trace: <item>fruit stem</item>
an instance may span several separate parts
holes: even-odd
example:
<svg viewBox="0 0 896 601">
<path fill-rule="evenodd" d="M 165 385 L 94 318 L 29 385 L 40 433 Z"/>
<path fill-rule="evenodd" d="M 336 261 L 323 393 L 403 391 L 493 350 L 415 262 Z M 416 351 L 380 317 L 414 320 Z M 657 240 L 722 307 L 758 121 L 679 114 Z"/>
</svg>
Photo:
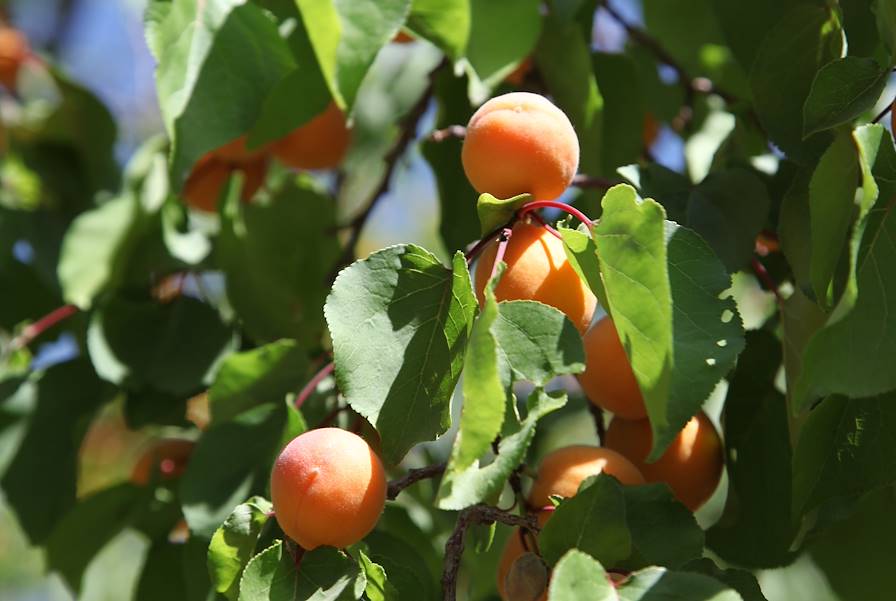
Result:
<svg viewBox="0 0 896 601">
<path fill-rule="evenodd" d="M 334 371 L 335 365 L 333 361 L 328 363 L 315 374 L 302 389 L 296 398 L 295 405 L 296 409 L 300 409 L 307 399 L 316 389 L 319 383 L 329 376 Z"/>
<path fill-rule="evenodd" d="M 10 348 L 14 351 L 27 347 L 31 342 L 52 327 L 78 312 L 78 307 L 71 304 L 66 304 L 52 311 L 37 321 L 25 327 L 20 335 L 13 339 L 11 343 Z"/>
<path fill-rule="evenodd" d="M 521 217 L 542 208 L 553 208 L 561 210 L 575 217 L 590 228 L 588 233 L 595 223 L 582 212 L 568 204 L 556 201 L 546 200 L 540 200 L 527 203 L 523 205 L 519 211 L 519 216 Z"/>
<path fill-rule="evenodd" d="M 872 121 L 872 123 L 877 123 L 883 119 L 885 115 L 893 109 L 896 104 L 896 98 L 894 98 L 892 102 L 888 103 L 881 112 L 877 115 L 875 117 Z"/>
<path fill-rule="evenodd" d="M 554 236 L 562 241 L 562 236 L 554 227 L 550 225 L 538 214 L 533 212 L 528 215 L 533 218 L 544 228 Z"/>
<path fill-rule="evenodd" d="M 593 418 L 596 432 L 600 445 L 604 445 L 606 434 L 606 430 L 603 413 L 602 409 L 589 401 L 588 404 L 588 408 Z"/>
<path fill-rule="evenodd" d="M 501 232 L 494 262 L 493 262 L 491 274 L 489 279 L 494 278 L 497 272 L 498 265 L 503 261 L 507 246 L 512 236 L 512 228 L 505 227 Z"/>
<path fill-rule="evenodd" d="M 779 306 L 783 305 L 784 300 L 780 294 L 778 286 L 765 267 L 758 258 L 754 256 L 751 261 L 751 265 L 754 272 L 767 289 L 768 288 L 775 296 Z"/>
</svg>

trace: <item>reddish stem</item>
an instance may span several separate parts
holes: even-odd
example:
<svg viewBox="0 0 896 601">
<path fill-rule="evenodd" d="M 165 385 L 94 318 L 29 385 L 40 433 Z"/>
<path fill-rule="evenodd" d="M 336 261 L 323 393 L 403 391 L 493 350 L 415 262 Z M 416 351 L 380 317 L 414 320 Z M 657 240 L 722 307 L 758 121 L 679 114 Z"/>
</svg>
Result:
<svg viewBox="0 0 896 601">
<path fill-rule="evenodd" d="M 562 236 L 554 227 L 550 225 L 538 214 L 533 212 L 528 215 L 537 221 L 537 222 L 554 236 L 562 241 Z"/>
<path fill-rule="evenodd" d="M 519 212 L 520 217 L 542 208 L 553 208 L 561 210 L 575 217 L 590 228 L 593 226 L 593 221 L 582 212 L 570 205 L 561 202 L 548 200 L 541 200 L 527 203 L 523 205 Z"/>
<path fill-rule="evenodd" d="M 758 258 L 754 256 L 751 261 L 751 265 L 754 272 L 763 284 L 774 294 L 779 305 L 783 305 L 783 299 L 780 294 L 778 286 L 765 267 L 759 260 Z"/>
<path fill-rule="evenodd" d="M 35 339 L 49 329 L 64 320 L 78 312 L 78 307 L 71 304 L 66 304 L 52 311 L 32 324 L 25 327 L 20 335 L 11 342 L 11 349 L 16 350 L 26 347 Z"/>
<path fill-rule="evenodd" d="M 499 263 L 504 260 L 503 259 L 509 241 L 512 236 L 512 228 L 504 228 L 501 233 L 497 250 L 489 280 L 495 277 Z"/>
<path fill-rule="evenodd" d="M 296 399 L 295 406 L 299 410 L 307 399 L 315 390 L 320 382 L 330 375 L 334 371 L 335 365 L 332 361 L 325 365 L 322 369 L 315 374 L 311 379 L 302 389 Z"/>
</svg>

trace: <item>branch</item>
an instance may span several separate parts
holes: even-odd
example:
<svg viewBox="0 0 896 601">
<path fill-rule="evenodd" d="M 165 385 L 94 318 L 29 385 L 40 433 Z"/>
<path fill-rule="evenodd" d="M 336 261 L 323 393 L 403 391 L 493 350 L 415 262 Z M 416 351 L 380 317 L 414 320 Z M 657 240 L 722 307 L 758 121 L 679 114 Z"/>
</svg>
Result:
<svg viewBox="0 0 896 601">
<path fill-rule="evenodd" d="M 330 279 L 334 279 L 339 270 L 344 266 L 350 264 L 355 257 L 355 248 L 365 224 L 378 202 L 390 188 L 393 173 L 399 159 L 404 153 L 416 136 L 417 125 L 425 112 L 434 93 L 434 82 L 436 74 L 448 63 L 444 60 L 430 72 L 428 85 L 417 102 L 402 120 L 400 126 L 401 131 L 394 145 L 384 157 L 386 167 L 380 182 L 362 211 L 352 219 L 348 225 L 350 232 L 342 255 L 338 261 Z"/>
<path fill-rule="evenodd" d="M 892 110 L 895 105 L 896 107 L 896 98 L 894 98 L 892 102 L 888 103 L 885 107 L 872 121 L 872 123 L 877 123 L 882 120 L 885 115 Z"/>
<path fill-rule="evenodd" d="M 614 186 L 624 182 L 598 177 L 593 177 L 583 174 L 577 174 L 573 179 L 571 185 L 581 189 L 596 188 L 606 190 Z"/>
<path fill-rule="evenodd" d="M 466 127 L 459 125 L 451 125 L 441 129 L 433 131 L 429 136 L 430 141 L 441 142 L 449 138 L 454 138 L 463 139 L 466 135 Z"/>
<path fill-rule="evenodd" d="M 52 327 L 78 312 L 78 307 L 71 304 L 66 304 L 52 311 L 37 321 L 25 327 L 19 336 L 13 339 L 10 344 L 10 350 L 16 351 L 28 346 L 35 339 Z"/>
<path fill-rule="evenodd" d="M 295 403 L 296 409 L 300 409 L 305 401 L 314 392 L 321 381 L 322 381 L 334 371 L 335 366 L 334 362 L 331 361 L 316 373 L 302 389 L 296 398 Z"/>
<path fill-rule="evenodd" d="M 467 508 L 460 512 L 455 528 L 445 544 L 445 558 L 442 579 L 443 601 L 456 601 L 457 591 L 457 577 L 464 549 L 464 539 L 466 531 L 471 525 L 480 524 L 489 524 L 497 522 L 512 526 L 518 526 L 537 533 L 540 529 L 536 519 L 535 515 L 519 515 L 506 512 L 491 506 L 479 504 Z"/>
<path fill-rule="evenodd" d="M 606 437 L 606 429 L 604 421 L 603 410 L 589 400 L 587 400 L 589 412 L 590 412 L 594 421 L 596 431 L 600 445 L 604 445 Z"/>
<path fill-rule="evenodd" d="M 751 266 L 754 272 L 765 287 L 775 295 L 778 305 L 782 307 L 784 300 L 780 293 L 778 286 L 765 267 L 758 258 L 753 257 L 751 261 Z"/>
<path fill-rule="evenodd" d="M 403 478 L 389 482 L 387 490 L 387 498 L 394 501 L 400 493 L 406 488 L 421 480 L 438 477 L 446 470 L 446 463 L 442 463 L 415 469 L 411 469 Z"/>
</svg>

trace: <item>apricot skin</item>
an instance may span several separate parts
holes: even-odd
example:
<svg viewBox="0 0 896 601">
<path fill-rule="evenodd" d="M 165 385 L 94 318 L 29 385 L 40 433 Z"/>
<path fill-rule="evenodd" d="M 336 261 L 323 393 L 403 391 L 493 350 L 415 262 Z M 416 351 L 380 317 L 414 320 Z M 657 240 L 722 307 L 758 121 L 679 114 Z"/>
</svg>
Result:
<svg viewBox="0 0 896 601">
<path fill-rule="evenodd" d="M 250 151 L 247 145 L 247 136 L 243 135 L 220 147 L 212 152 L 215 157 L 223 161 L 233 163 L 244 163 L 261 158 L 265 153 L 265 149 L 263 146 Z"/>
<path fill-rule="evenodd" d="M 139 458 L 132 471 L 131 481 L 136 484 L 142 486 L 148 485 L 155 478 L 166 480 L 174 479 L 182 475 L 186 469 L 195 446 L 193 441 L 181 439 L 165 439 L 154 444 Z"/>
<path fill-rule="evenodd" d="M 331 103 L 326 110 L 272 145 L 271 150 L 274 155 L 287 166 L 297 169 L 315 170 L 336 168 L 342 161 L 350 143 L 351 135 L 342 112 L 335 103 Z"/>
<path fill-rule="evenodd" d="M 578 168 L 579 144 L 575 131 L 566 115 L 549 101 L 540 95 L 524 92 L 514 92 L 490 99 L 476 111 L 469 121 L 462 151 L 462 161 L 465 172 L 473 187 L 480 193 L 489 193 L 499 198 L 507 198 L 528 192 L 540 201 L 554 199 L 561 195 L 570 184 Z"/>
<path fill-rule="evenodd" d="M 15 90 L 19 69 L 30 53 L 30 48 L 27 40 L 21 32 L 13 28 L 0 26 L 0 82 L 10 90 Z"/>
<path fill-rule="evenodd" d="M 514 562 L 523 554 L 527 552 L 522 540 L 523 533 L 521 528 L 516 528 L 506 542 L 498 565 L 497 574 L 497 587 L 499 595 L 503 601 L 514 601 L 507 596 L 505 588 L 506 578 Z M 547 520 L 553 513 L 553 509 L 538 511 L 537 518 L 539 525 L 543 527 Z M 543 595 L 538 598 L 538 601 L 544 601 L 547 597 L 547 590 Z M 527 543 L 531 544 L 532 537 L 527 539 Z M 532 548 L 527 550 L 534 551 Z"/>
<path fill-rule="evenodd" d="M 196 164 L 185 183 L 183 191 L 183 198 L 188 205 L 195 209 L 207 212 L 213 212 L 217 210 L 218 202 L 223 188 L 231 174 L 237 170 L 243 171 L 244 177 L 241 198 L 244 202 L 248 202 L 263 184 L 267 168 L 267 163 L 264 159 L 253 161 L 237 166 L 226 163 L 210 155 L 206 155 Z"/>
<path fill-rule="evenodd" d="M 532 57 L 530 56 L 521 61 L 517 66 L 505 79 L 506 82 L 514 86 L 519 87 L 523 85 L 527 76 L 533 67 Z"/>
<path fill-rule="evenodd" d="M 597 302 L 596 297 L 578 275 L 567 259 L 562 242 L 541 226 L 518 222 L 513 229 L 513 234 L 507 245 L 503 259 L 507 267 L 495 291 L 497 301 L 516 300 L 535 300 L 554 307 L 565 314 L 581 333 L 590 325 Z M 497 251 L 498 243 L 492 243 L 482 253 L 475 271 L 475 288 L 480 305 L 484 302 L 483 295 L 485 286 L 491 274 Z"/>
<path fill-rule="evenodd" d="M 720 479 L 724 460 L 721 439 L 714 426 L 702 411 L 688 422 L 661 458 L 653 463 L 645 463 L 652 444 L 652 435 L 648 419 L 632 421 L 615 418 L 611 423 L 606 434 L 606 446 L 619 452 L 639 468 L 648 482 L 666 482 L 680 501 L 693 512 L 707 501 L 714 491 Z"/>
<path fill-rule="evenodd" d="M 643 397 L 630 365 L 629 359 L 611 319 L 603 318 L 591 327 L 583 337 L 586 359 L 586 370 L 577 376 L 579 382 L 586 395 L 593 404 L 626 419 L 642 419 L 647 415 Z"/>
<path fill-rule="evenodd" d="M 274 465 L 271 477 L 271 496 L 277 520 L 283 531 L 305 549 L 310 550 L 322 545 L 345 547 L 358 542 L 374 528 L 384 508 L 387 484 L 386 477 L 381 461 L 366 442 L 355 434 L 336 428 L 321 428 L 306 432 L 292 440 L 281 452 Z"/>
<path fill-rule="evenodd" d="M 604 472 L 615 477 L 621 483 L 625 485 L 643 484 L 645 479 L 634 464 L 620 454 L 610 449 L 584 445 L 571 445 L 554 451 L 544 457 L 538 469 L 537 476 L 529 494 L 529 505 L 538 508 L 550 506 L 550 495 L 557 495 L 568 498 L 574 496 L 582 482 L 588 477 Z"/>
</svg>

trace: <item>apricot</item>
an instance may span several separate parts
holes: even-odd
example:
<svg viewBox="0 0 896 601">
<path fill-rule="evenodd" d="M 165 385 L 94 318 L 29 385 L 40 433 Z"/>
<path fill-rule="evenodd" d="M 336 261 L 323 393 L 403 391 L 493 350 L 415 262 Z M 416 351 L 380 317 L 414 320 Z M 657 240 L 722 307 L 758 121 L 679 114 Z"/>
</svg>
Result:
<svg viewBox="0 0 896 601">
<path fill-rule="evenodd" d="M 264 146 L 255 149 L 250 151 L 247 145 L 247 136 L 243 135 L 216 149 L 210 154 L 223 161 L 233 163 L 245 163 L 263 157 L 266 152 Z"/>
<path fill-rule="evenodd" d="M 543 96 L 525 92 L 514 92 L 490 99 L 473 114 L 467 127 L 462 152 L 462 161 L 465 172 L 472 186 L 480 193 L 489 193 L 500 198 L 507 198 L 528 192 L 540 200 L 555 199 L 567 189 L 577 171 L 579 158 L 579 143 L 574 129 L 566 115 Z"/>
<path fill-rule="evenodd" d="M 163 480 L 169 480 L 174 479 L 182 475 L 186 469 L 195 446 L 193 441 L 182 439 L 164 439 L 155 443 L 143 453 L 136 463 L 131 474 L 131 482 L 144 487 L 156 478 Z"/>
<path fill-rule="evenodd" d="M 713 424 L 704 413 L 700 412 L 687 423 L 664 454 L 655 463 L 646 463 L 652 444 L 652 433 L 648 420 L 635 420 L 613 419 L 607 431 L 605 446 L 619 452 L 639 468 L 648 482 L 666 482 L 674 494 L 685 506 L 694 511 L 704 504 L 715 490 L 721 477 L 723 462 L 723 451 L 721 439 Z"/>
<path fill-rule="evenodd" d="M 263 184 L 267 168 L 267 163 L 264 159 L 253 161 L 239 165 L 233 165 L 220 160 L 213 156 L 207 155 L 196 164 L 184 185 L 183 196 L 187 204 L 195 209 L 208 212 L 216 211 L 223 188 L 234 171 L 241 170 L 244 175 L 244 180 L 241 197 L 244 202 L 248 202 Z"/>
<path fill-rule="evenodd" d="M 516 300 L 534 300 L 554 307 L 565 314 L 580 332 L 584 332 L 590 324 L 598 300 L 585 282 L 580 278 L 568 260 L 562 242 L 541 226 L 522 222 L 513 226 L 513 233 L 506 247 L 503 260 L 508 266 L 495 290 L 497 301 Z M 484 302 L 484 288 L 491 274 L 499 245 L 495 242 L 489 245 L 482 253 L 475 271 L 475 286 L 480 305 Z"/>
<path fill-rule="evenodd" d="M 603 318 L 591 327 L 583 337 L 586 360 L 586 370 L 576 376 L 586 395 L 593 404 L 626 419 L 641 419 L 647 415 L 643 397 L 630 364 L 629 359 L 611 319 Z"/>
<path fill-rule="evenodd" d="M 286 165 L 298 169 L 329 169 L 337 167 L 343 160 L 350 142 L 351 135 L 342 111 L 335 103 L 331 103 L 326 110 L 273 144 L 271 148 L 273 154 Z"/>
<path fill-rule="evenodd" d="M 604 472 L 614 477 L 625 485 L 644 484 L 645 478 L 634 464 L 621 454 L 606 448 L 584 445 L 572 445 L 555 450 L 544 457 L 540 465 L 528 499 L 529 505 L 538 508 L 546 507 L 551 504 L 549 497 L 555 495 L 568 498 L 576 494 L 580 485 L 586 478 Z"/>
<path fill-rule="evenodd" d="M 642 130 L 642 141 L 644 148 L 651 148 L 658 136 L 660 131 L 660 124 L 651 112 L 647 112 L 644 116 Z"/>
<path fill-rule="evenodd" d="M 506 82 L 514 86 L 519 87 L 524 83 L 526 77 L 531 71 L 533 67 L 533 62 L 531 56 L 521 61 L 517 66 L 505 79 Z"/>
<path fill-rule="evenodd" d="M 274 465 L 271 477 L 271 496 L 276 518 L 283 531 L 305 549 L 310 550 L 322 545 L 344 547 L 357 543 L 374 528 L 384 508 L 387 484 L 386 477 L 381 461 L 368 444 L 359 436 L 338 428 L 319 428 L 302 434 L 291 441 L 281 452 Z"/>
<path fill-rule="evenodd" d="M 19 70 L 21 66 L 30 54 L 30 47 L 26 38 L 19 30 L 6 26 L 0 26 L 0 82 L 10 90 L 15 89 Z"/>
<path fill-rule="evenodd" d="M 497 589 L 502 601 L 517 601 L 517 597 L 510 595 L 507 586 L 508 577 L 516 561 L 525 554 L 535 551 L 533 547 L 536 536 L 534 533 L 528 535 L 523 528 L 516 528 L 505 544 L 497 569 Z M 553 508 L 539 511 L 537 515 L 537 521 L 542 528 L 553 512 Z M 546 581 L 545 588 L 541 595 L 532 598 L 543 601 L 547 598 Z"/>
</svg>

